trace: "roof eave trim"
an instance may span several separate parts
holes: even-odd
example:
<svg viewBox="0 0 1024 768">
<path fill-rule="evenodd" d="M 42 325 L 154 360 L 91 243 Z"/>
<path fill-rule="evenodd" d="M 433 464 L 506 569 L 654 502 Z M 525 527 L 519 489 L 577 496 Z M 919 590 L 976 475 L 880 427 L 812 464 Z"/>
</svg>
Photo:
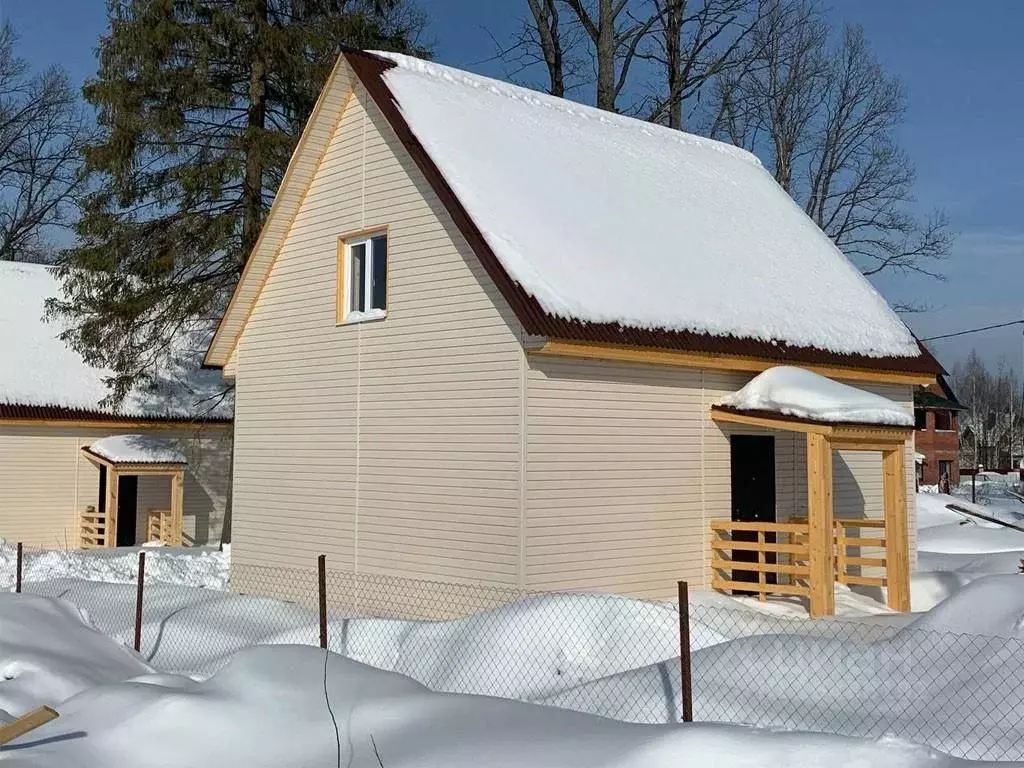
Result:
<svg viewBox="0 0 1024 768">
<path fill-rule="evenodd" d="M 207 426 L 219 426 L 232 424 L 234 418 L 218 416 L 151 416 L 132 414 L 122 414 L 64 406 L 15 403 L 0 403 L 0 425 L 12 422 L 22 423 L 65 422 L 69 423 L 86 422 L 94 424 L 155 426 L 165 426 L 169 427 L 198 425 Z"/>
</svg>

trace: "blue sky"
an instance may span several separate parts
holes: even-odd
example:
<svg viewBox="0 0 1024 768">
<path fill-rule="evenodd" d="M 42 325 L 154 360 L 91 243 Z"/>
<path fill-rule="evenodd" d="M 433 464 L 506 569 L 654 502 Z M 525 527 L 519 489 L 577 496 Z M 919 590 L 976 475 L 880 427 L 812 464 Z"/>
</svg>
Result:
<svg viewBox="0 0 1024 768">
<path fill-rule="evenodd" d="M 945 209 L 958 236 L 953 255 L 943 266 L 945 283 L 919 277 L 887 276 L 875 283 L 892 302 L 912 301 L 932 309 L 906 318 L 921 337 L 1024 318 L 1024 101 L 1024 51 L 1018 41 L 1024 25 L 1024 1 L 984 0 L 969 7 L 953 0 L 840 0 L 829 14 L 838 23 L 860 23 L 884 67 L 904 80 L 909 106 L 899 138 L 918 168 L 917 194 L 919 210 Z M 78 83 L 95 72 L 96 41 L 107 25 L 103 0 L 0 0 L 3 18 L 14 24 L 21 37 L 21 53 L 36 67 L 61 64 Z M 420 0 L 432 19 L 428 33 L 439 61 L 494 76 L 503 76 L 503 64 L 494 60 L 495 40 L 505 40 L 525 10 L 525 0 Z M 1019 372 L 1024 349 L 1020 327 L 936 343 L 934 348 L 947 368 L 974 348 L 995 364 L 1002 357 Z"/>
</svg>

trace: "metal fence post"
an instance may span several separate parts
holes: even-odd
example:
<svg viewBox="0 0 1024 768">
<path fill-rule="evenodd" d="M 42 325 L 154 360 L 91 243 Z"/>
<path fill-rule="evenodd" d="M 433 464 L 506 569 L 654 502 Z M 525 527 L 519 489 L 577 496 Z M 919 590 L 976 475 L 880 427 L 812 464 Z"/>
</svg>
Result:
<svg viewBox="0 0 1024 768">
<path fill-rule="evenodd" d="M 320 647 L 324 649 L 328 647 L 327 615 L 326 602 L 326 556 L 322 554 L 318 556 L 318 585 L 319 607 Z"/>
<path fill-rule="evenodd" d="M 976 503 L 976 480 L 977 470 L 975 469 L 971 476 L 971 499 L 972 503 Z"/>
<path fill-rule="evenodd" d="M 16 567 L 16 582 L 15 589 L 16 593 L 22 593 L 23 565 L 23 542 L 17 542 Z"/>
<path fill-rule="evenodd" d="M 692 703 L 692 680 L 688 591 L 688 585 L 686 581 L 678 581 L 680 671 L 681 679 L 682 716 L 684 722 L 693 722 Z"/>
<path fill-rule="evenodd" d="M 144 585 L 145 563 L 145 551 L 140 551 L 139 556 L 137 586 L 136 611 L 135 620 L 134 647 L 135 651 L 140 651 L 141 643 Z"/>
</svg>

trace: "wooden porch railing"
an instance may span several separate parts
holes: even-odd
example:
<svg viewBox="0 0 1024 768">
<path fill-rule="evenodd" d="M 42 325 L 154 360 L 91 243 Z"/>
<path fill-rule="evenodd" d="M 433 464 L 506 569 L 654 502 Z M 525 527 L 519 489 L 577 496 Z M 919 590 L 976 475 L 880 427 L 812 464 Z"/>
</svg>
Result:
<svg viewBox="0 0 1024 768">
<path fill-rule="evenodd" d="M 728 520 L 711 521 L 712 585 L 714 589 L 738 592 L 755 592 L 763 602 L 769 593 L 809 597 L 809 548 L 807 539 L 809 528 L 807 522 L 769 523 L 735 522 Z M 756 574 L 756 581 L 737 578 L 737 573 Z"/>
<path fill-rule="evenodd" d="M 171 543 L 171 532 L 172 514 L 170 510 L 165 510 L 149 509 L 147 512 L 147 526 L 146 541 L 162 541 L 167 543 Z"/>
<path fill-rule="evenodd" d="M 98 512 L 94 506 L 89 506 L 81 513 L 80 528 L 80 545 L 84 549 L 106 547 L 106 517 L 105 513 Z"/>
<path fill-rule="evenodd" d="M 884 520 L 870 519 L 834 518 L 835 578 L 840 584 L 885 587 L 888 580 L 883 576 L 864 576 L 860 568 L 880 568 L 887 571 L 885 524 Z M 882 550 L 880 556 L 874 553 L 868 558 L 860 551 L 865 548 Z M 864 531 L 879 531 L 881 535 L 875 536 L 864 536 Z M 806 518 L 793 518 L 794 522 L 807 523 Z M 856 554 L 850 554 L 850 548 L 857 548 Z"/>
<path fill-rule="evenodd" d="M 881 520 L 869 520 L 835 519 L 836 565 L 836 580 L 843 584 L 885 587 L 888 579 L 878 576 L 866 576 L 859 573 L 854 573 L 850 570 L 865 567 L 874 567 L 887 569 L 885 522 Z M 864 548 L 881 549 L 881 556 L 863 557 L 858 551 Z M 879 531 L 881 535 L 875 536 L 865 536 L 864 531 Z M 857 548 L 858 554 L 850 556 L 848 549 Z M 852 530 L 855 535 L 850 536 Z"/>
<path fill-rule="evenodd" d="M 756 593 L 763 602 L 769 594 L 809 596 L 809 525 L 806 518 L 792 518 L 786 523 L 752 523 L 717 520 L 711 522 L 712 588 L 725 591 Z M 881 520 L 840 518 L 834 520 L 835 580 L 842 584 L 887 587 L 887 576 L 863 575 L 862 568 L 879 568 L 887 573 L 888 563 L 886 551 L 885 522 Z M 736 572 L 757 575 L 757 581 L 746 581 L 736 578 Z M 880 550 L 865 556 L 863 549 Z M 867 535 L 876 531 L 880 535 Z"/>
</svg>

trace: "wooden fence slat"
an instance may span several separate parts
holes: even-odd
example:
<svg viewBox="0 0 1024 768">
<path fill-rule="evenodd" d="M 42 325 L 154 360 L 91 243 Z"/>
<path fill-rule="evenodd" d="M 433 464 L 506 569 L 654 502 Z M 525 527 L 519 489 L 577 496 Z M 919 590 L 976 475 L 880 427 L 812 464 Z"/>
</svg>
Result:
<svg viewBox="0 0 1024 768">
<path fill-rule="evenodd" d="M 757 571 L 763 568 L 766 572 L 799 576 L 809 576 L 809 569 L 808 565 L 800 565 L 780 563 L 767 563 L 763 564 L 746 562 L 739 562 L 723 558 L 712 558 L 711 568 L 715 570 L 740 570 Z"/>
<path fill-rule="evenodd" d="M 712 579 L 712 588 L 722 590 L 736 591 L 759 592 L 763 586 L 755 582 L 746 582 L 721 579 Z M 763 589 L 769 593 L 773 593 L 800 596 L 808 596 L 810 591 L 806 586 L 782 584 L 767 584 Z"/>
<path fill-rule="evenodd" d="M 47 706 L 41 706 L 21 716 L 9 723 L 0 726 L 0 745 L 5 744 L 51 721 L 59 716 L 57 711 Z"/>
<path fill-rule="evenodd" d="M 714 520 L 710 522 L 711 530 L 718 532 L 743 531 L 758 531 L 780 533 L 797 533 L 806 532 L 807 525 L 795 523 L 768 523 L 746 522 L 736 522 L 724 520 Z"/>
<path fill-rule="evenodd" d="M 746 542 L 726 540 L 724 541 L 713 541 L 711 546 L 714 551 L 728 550 L 751 551 L 755 552 L 762 550 L 766 552 L 785 553 L 800 555 L 807 555 L 808 549 L 806 544 L 799 545 L 793 544 L 771 544 L 767 543 L 762 545 L 757 542 Z"/>
</svg>

